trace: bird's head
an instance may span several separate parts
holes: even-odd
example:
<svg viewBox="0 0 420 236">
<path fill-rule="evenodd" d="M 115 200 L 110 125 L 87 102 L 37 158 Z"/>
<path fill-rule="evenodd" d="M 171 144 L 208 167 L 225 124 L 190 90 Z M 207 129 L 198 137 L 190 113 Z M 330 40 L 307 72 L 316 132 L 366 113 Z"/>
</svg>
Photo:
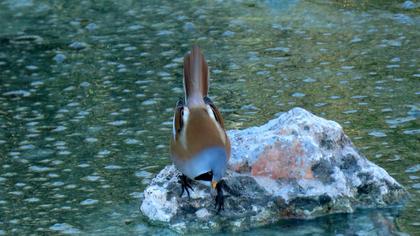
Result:
<svg viewBox="0 0 420 236">
<path fill-rule="evenodd" d="M 217 184 L 221 181 L 226 171 L 227 165 L 227 158 L 226 151 L 224 147 L 213 147 L 205 150 L 199 153 L 194 159 L 190 166 L 190 168 L 195 170 L 198 175 L 194 179 L 196 180 L 209 181 L 212 188 L 216 188 Z"/>
<path fill-rule="evenodd" d="M 211 182 L 211 186 L 214 190 L 215 189 L 217 185 L 222 179 L 226 171 L 226 165 L 227 167 L 226 160 L 227 160 L 225 151 L 222 155 L 222 156 L 217 159 L 223 160 L 224 161 L 219 161 L 219 163 L 214 163 L 215 167 L 212 168 L 212 173 L 213 173 Z"/>
</svg>

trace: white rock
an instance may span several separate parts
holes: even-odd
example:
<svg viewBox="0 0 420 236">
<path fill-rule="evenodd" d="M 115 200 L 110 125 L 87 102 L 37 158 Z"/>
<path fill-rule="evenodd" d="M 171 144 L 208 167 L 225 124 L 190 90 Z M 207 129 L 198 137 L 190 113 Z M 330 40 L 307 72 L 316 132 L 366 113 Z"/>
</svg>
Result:
<svg viewBox="0 0 420 236">
<path fill-rule="evenodd" d="M 141 207 L 141 211 L 148 217 L 153 220 L 167 222 L 176 214 L 178 208 L 177 205 L 177 201 L 175 197 L 171 198 L 168 202 L 167 197 L 167 190 L 161 187 L 153 185 L 147 188 L 144 193 L 145 200 L 142 203 Z"/>
<path fill-rule="evenodd" d="M 210 216 L 211 214 L 209 213 L 207 209 L 203 208 L 195 212 L 195 215 L 199 218 L 206 218 Z"/>
<path fill-rule="evenodd" d="M 178 181 L 179 173 L 173 165 L 167 166 L 153 179 L 145 191 L 141 208 L 143 214 L 153 221 L 165 222 L 168 227 L 180 233 L 192 233 L 210 229 L 214 232 L 224 230 L 233 231 L 244 230 L 276 222 L 284 218 L 291 218 L 309 219 L 334 213 L 353 212 L 359 208 L 374 207 L 386 207 L 403 202 L 408 196 L 407 191 L 390 176 L 385 170 L 369 161 L 356 149 L 339 124 L 316 116 L 301 108 L 295 108 L 259 127 L 228 131 L 232 146 L 232 154 L 225 180 L 230 189 L 225 189 L 225 210 L 218 216 L 214 209 L 214 190 L 196 182 L 192 182 L 193 191 L 190 198 L 185 195 L 180 197 L 181 187 Z"/>
</svg>

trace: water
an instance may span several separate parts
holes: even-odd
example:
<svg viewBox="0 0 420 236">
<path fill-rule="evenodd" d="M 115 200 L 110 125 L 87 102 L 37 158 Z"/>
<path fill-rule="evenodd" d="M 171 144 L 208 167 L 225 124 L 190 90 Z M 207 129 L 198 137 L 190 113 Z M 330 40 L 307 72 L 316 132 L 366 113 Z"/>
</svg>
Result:
<svg viewBox="0 0 420 236">
<path fill-rule="evenodd" d="M 139 200 L 143 190 L 155 173 L 168 163 L 168 146 L 173 108 L 182 91 L 182 58 L 193 44 L 199 44 L 207 56 L 211 72 L 211 96 L 222 111 L 229 129 L 243 128 L 264 123 L 279 113 L 299 105 L 320 116 L 338 121 L 353 141 L 368 158 L 383 167 L 410 191 L 412 198 L 401 211 L 362 211 L 352 214 L 321 218 L 314 221 L 286 221 L 247 233 L 252 234 L 274 234 L 280 231 L 295 235 L 314 234 L 358 234 L 363 235 L 401 232 L 412 235 L 420 234 L 420 180 L 419 159 L 420 76 L 419 59 L 420 17 L 418 3 L 391 1 L 257 1 L 123 1 L 62 1 L 2 0 L 0 7 L 0 235 L 21 235 L 54 233 L 104 235 L 127 234 L 173 234 L 165 229 L 149 225 L 139 213 Z"/>
</svg>

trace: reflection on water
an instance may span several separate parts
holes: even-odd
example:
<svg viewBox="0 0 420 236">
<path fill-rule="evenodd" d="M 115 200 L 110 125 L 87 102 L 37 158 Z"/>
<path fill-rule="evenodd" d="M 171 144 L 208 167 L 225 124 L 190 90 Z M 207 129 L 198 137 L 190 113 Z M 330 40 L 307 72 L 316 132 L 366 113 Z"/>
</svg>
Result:
<svg viewBox="0 0 420 236">
<path fill-rule="evenodd" d="M 420 70 L 418 66 L 420 17 L 417 5 L 411 8 L 409 3 L 373 1 L 193 1 L 112 1 L 90 2 L 7 0 L 0 2 L 0 159 L 0 234 L 20 234 L 53 232 L 105 234 L 120 233 L 169 233 L 148 225 L 138 212 L 139 198 L 153 175 L 170 162 L 167 152 L 173 106 L 182 94 L 182 59 L 193 43 L 201 45 L 208 58 L 211 72 L 211 95 L 223 112 L 229 129 L 246 127 L 264 123 L 278 113 L 299 105 L 321 116 L 338 121 L 355 143 L 368 158 L 386 169 L 412 193 L 412 199 L 399 214 L 371 211 L 298 223 L 288 222 L 257 230 L 251 233 L 287 231 L 297 235 L 307 232 L 314 234 L 330 233 L 347 234 L 351 227 L 367 232 L 378 225 L 391 225 L 384 230 L 414 234 L 419 232 L 419 144 Z"/>
</svg>

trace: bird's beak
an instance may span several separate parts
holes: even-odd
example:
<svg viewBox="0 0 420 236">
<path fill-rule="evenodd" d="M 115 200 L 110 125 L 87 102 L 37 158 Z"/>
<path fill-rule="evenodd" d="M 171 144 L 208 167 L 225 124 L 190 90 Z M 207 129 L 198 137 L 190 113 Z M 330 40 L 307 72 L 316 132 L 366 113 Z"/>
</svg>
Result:
<svg viewBox="0 0 420 236">
<path fill-rule="evenodd" d="M 211 182 L 211 186 L 214 190 L 215 189 L 217 185 L 217 181 L 213 181 Z"/>
</svg>

